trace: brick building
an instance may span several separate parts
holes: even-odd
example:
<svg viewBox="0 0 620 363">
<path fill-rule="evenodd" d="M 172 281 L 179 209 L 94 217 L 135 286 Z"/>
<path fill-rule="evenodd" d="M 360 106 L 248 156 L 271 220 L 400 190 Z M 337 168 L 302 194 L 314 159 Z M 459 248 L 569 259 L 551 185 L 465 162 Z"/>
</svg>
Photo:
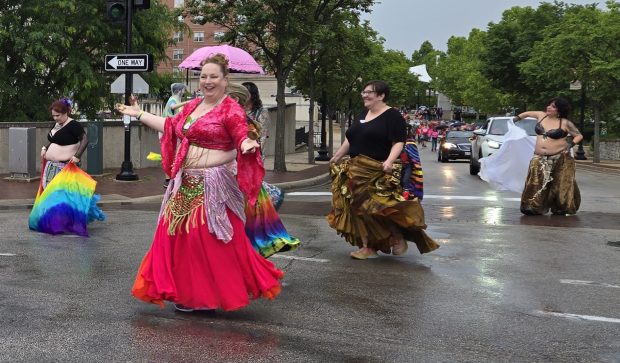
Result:
<svg viewBox="0 0 620 363">
<path fill-rule="evenodd" d="M 224 34 L 224 30 L 216 25 L 208 23 L 204 25 L 195 24 L 191 23 L 188 19 L 184 19 L 184 21 L 192 31 L 192 35 L 178 31 L 170 36 L 176 41 L 176 44 L 171 46 L 166 49 L 166 55 L 170 58 L 157 66 L 157 72 L 170 72 L 177 73 L 185 78 L 185 72 L 183 72 L 177 67 L 181 62 L 195 50 L 202 47 L 213 45 L 220 45 L 220 40 Z M 184 0 L 165 0 L 162 2 L 171 8 L 178 8 L 184 6 Z M 197 75 L 190 71 L 190 77 L 197 77 Z"/>
<path fill-rule="evenodd" d="M 188 86 L 190 92 L 198 89 L 199 71 L 188 71 L 177 68 L 181 62 L 195 50 L 206 46 L 219 45 L 221 39 L 224 35 L 225 29 L 216 25 L 208 23 L 204 25 L 192 24 L 187 17 L 184 21 L 192 31 L 191 35 L 186 33 L 178 32 L 170 35 L 177 43 L 171 46 L 166 49 L 166 54 L 169 58 L 158 65 L 157 72 L 170 72 L 178 74 Z M 259 75 L 251 74 L 231 73 L 229 78 L 231 82 L 241 83 L 245 81 L 249 81 L 253 82 L 258 86 L 263 104 L 267 107 L 272 107 L 276 105 L 275 97 L 276 91 L 276 81 L 274 75 Z M 298 95 L 294 95 L 290 94 L 290 90 L 287 86 L 286 92 L 288 93 L 286 97 L 287 103 L 295 103 L 297 108 L 296 117 L 298 122 L 305 123 L 309 119 L 308 112 L 308 100 Z M 163 3 L 170 8 L 179 8 L 184 6 L 184 0 L 163 0 Z M 316 108 L 314 119 L 319 118 Z M 189 76 L 189 80 L 185 81 L 187 76 Z"/>
</svg>

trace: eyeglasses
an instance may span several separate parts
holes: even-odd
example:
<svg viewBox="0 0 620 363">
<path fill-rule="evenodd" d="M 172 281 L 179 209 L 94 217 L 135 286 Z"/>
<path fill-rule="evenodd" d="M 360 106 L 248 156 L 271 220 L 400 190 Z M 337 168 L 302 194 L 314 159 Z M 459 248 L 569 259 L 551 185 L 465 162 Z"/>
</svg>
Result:
<svg viewBox="0 0 620 363">
<path fill-rule="evenodd" d="M 361 94 L 363 96 L 369 95 L 377 92 L 373 90 L 371 91 L 362 91 Z"/>
</svg>

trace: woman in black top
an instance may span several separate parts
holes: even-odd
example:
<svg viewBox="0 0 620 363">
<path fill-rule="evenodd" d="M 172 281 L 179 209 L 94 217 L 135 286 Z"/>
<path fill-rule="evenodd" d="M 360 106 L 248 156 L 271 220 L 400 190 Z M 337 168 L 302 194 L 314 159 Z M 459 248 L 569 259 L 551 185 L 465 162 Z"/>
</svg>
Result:
<svg viewBox="0 0 620 363">
<path fill-rule="evenodd" d="M 424 213 L 417 199 L 407 200 L 403 197 L 403 190 L 400 184 L 401 165 L 398 160 L 402 151 L 406 137 L 406 123 L 400 113 L 386 104 L 386 100 L 389 95 L 389 87 L 384 81 L 371 81 L 365 85 L 362 94 L 364 105 L 367 110 L 354 120 L 347 131 L 345 140 L 331 159 L 332 189 L 332 210 L 327 217 L 330 225 L 350 243 L 359 247 L 358 251 L 351 253 L 351 257 L 358 259 L 377 258 L 377 250 L 399 256 L 407 251 L 407 240 L 415 242 L 421 253 L 429 252 L 439 247 L 425 232 Z M 346 154 L 351 158 L 343 159 Z"/>
<path fill-rule="evenodd" d="M 528 173 L 521 199 L 521 212 L 527 215 L 536 215 L 545 214 L 550 208 L 552 213 L 558 215 L 575 214 L 580 206 L 580 192 L 575 180 L 575 162 L 570 153 L 571 146 L 582 141 L 583 137 L 579 131 L 571 121 L 567 119 L 569 111 L 569 104 L 564 98 L 554 98 L 548 104 L 545 111 L 527 111 L 515 116 L 515 122 L 525 117 L 533 117 L 539 120 L 534 130 L 537 134 L 534 155 L 530 162 Z M 572 141 L 568 141 L 567 136 L 572 136 Z"/>
<path fill-rule="evenodd" d="M 95 194 L 96 181 L 83 171 L 77 165 L 87 145 L 87 138 L 83 127 L 76 121 L 70 118 L 71 108 L 71 103 L 67 98 L 53 102 L 49 109 L 56 124 L 47 135 L 48 145 L 42 147 L 41 154 L 43 163 L 41 180 L 35 201 L 28 222 L 30 229 L 40 232 L 53 234 L 70 233 L 82 236 L 88 236 L 87 224 L 94 220 L 105 220 L 105 215 L 96 204 L 101 196 Z"/>
<path fill-rule="evenodd" d="M 47 146 L 43 146 L 41 152 L 41 158 L 46 160 L 43 175 L 43 189 L 58 174 L 67 163 L 72 162 L 76 164 L 80 162 L 80 158 L 86 148 L 88 141 L 83 127 L 69 116 L 71 112 L 71 102 L 66 98 L 53 102 L 49 109 L 53 118 L 56 123 L 47 136 L 48 142 Z"/>
</svg>

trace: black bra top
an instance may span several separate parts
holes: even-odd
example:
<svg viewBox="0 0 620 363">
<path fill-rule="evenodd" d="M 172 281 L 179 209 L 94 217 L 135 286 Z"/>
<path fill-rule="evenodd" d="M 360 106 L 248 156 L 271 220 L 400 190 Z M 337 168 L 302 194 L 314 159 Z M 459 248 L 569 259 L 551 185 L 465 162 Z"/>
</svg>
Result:
<svg viewBox="0 0 620 363">
<path fill-rule="evenodd" d="M 561 128 L 562 120 L 560 117 L 560 123 L 559 128 L 546 131 L 545 132 L 544 128 L 541 123 L 547 116 L 545 116 L 536 124 L 535 129 L 536 134 L 543 136 L 543 138 L 560 139 L 564 138 L 568 136 L 568 132 L 565 130 Z"/>
</svg>

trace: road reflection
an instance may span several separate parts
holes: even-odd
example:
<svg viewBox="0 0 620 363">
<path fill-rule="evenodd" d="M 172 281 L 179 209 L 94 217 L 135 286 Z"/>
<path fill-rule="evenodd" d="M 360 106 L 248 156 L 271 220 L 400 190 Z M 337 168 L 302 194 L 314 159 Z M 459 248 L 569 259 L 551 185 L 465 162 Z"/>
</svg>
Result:
<svg viewBox="0 0 620 363">
<path fill-rule="evenodd" d="M 279 338 L 271 332 L 256 327 L 256 322 L 249 322 L 245 325 L 242 320 L 218 317 L 218 313 L 198 313 L 188 314 L 175 313 L 167 316 L 142 315 L 132 322 L 134 339 L 141 347 L 146 361 L 181 361 L 189 359 L 199 361 L 206 359 L 210 361 L 219 361 L 223 358 L 228 361 L 246 361 L 268 359 L 278 353 Z"/>
</svg>

